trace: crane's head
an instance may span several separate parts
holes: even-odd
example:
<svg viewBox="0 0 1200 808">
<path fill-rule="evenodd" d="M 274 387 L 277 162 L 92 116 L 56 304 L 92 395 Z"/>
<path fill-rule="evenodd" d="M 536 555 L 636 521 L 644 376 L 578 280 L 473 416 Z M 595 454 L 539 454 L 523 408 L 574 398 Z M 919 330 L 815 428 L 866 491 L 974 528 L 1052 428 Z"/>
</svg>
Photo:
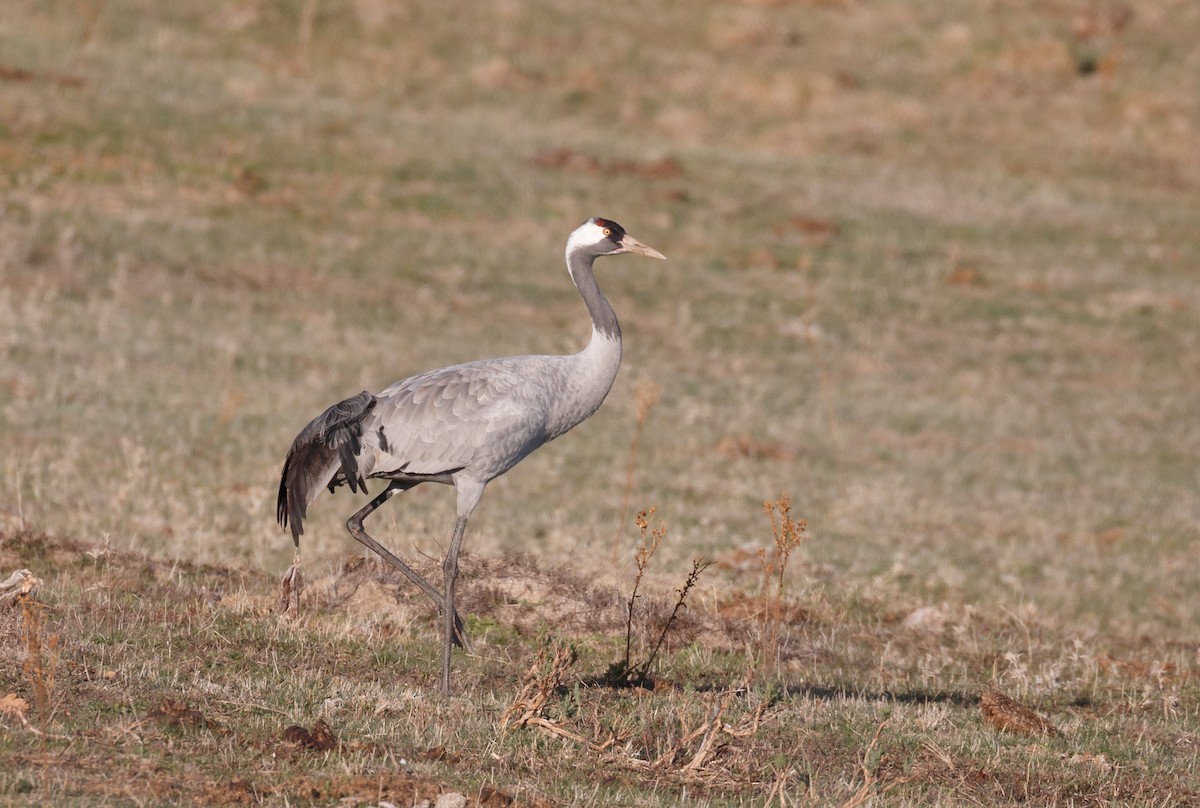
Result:
<svg viewBox="0 0 1200 808">
<path fill-rule="evenodd" d="M 640 242 L 628 234 L 621 225 L 609 219 L 593 217 L 576 229 L 569 238 L 566 251 L 569 256 L 577 251 L 594 256 L 612 255 L 624 253 L 634 253 L 658 259 L 665 260 L 665 256 L 656 250 Z"/>
</svg>

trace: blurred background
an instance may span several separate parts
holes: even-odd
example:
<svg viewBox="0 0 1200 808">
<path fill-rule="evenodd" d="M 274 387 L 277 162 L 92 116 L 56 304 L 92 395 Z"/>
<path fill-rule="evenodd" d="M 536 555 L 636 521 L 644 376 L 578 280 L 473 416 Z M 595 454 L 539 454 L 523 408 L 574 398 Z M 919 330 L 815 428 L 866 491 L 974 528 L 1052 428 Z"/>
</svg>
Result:
<svg viewBox="0 0 1200 808">
<path fill-rule="evenodd" d="M 1194 638 L 1200 600 L 1200 290 L 1200 6 L 1191 0 L 948 3 L 769 0 L 600 4 L 507 0 L 458 9 L 425 0 L 5 1 L 0 34 L 0 523 L 177 557 L 282 571 L 293 555 L 272 508 L 281 463 L 294 433 L 329 403 L 431 367 L 493 355 L 577 351 L 591 330 L 561 261 L 566 235 L 589 215 L 612 217 L 671 261 L 606 260 L 599 276 L 625 327 L 626 363 L 606 406 L 590 421 L 491 485 L 466 543 L 472 553 L 538 552 L 556 564 L 585 556 L 624 563 L 636 542 L 633 512 L 653 506 L 670 527 L 663 551 L 676 569 L 698 553 L 717 558 L 725 576 L 754 575 L 753 549 L 771 541 L 762 503 L 787 491 L 812 533 L 801 572 L 807 586 L 875 587 L 927 602 L 989 603 L 1083 630 Z M 424 485 L 377 515 L 378 533 L 399 551 L 437 553 L 453 522 L 450 491 Z M 344 494 L 316 502 L 305 557 L 318 566 L 357 551 L 341 526 L 356 501 Z"/>
</svg>

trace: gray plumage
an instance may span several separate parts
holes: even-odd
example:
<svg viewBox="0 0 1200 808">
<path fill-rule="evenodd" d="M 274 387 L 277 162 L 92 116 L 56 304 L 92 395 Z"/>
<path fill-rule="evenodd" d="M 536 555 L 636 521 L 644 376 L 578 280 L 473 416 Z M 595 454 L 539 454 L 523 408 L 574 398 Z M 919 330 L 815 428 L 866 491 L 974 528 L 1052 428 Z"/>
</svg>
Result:
<svg viewBox="0 0 1200 808">
<path fill-rule="evenodd" d="M 449 693 L 451 641 L 466 642 L 453 604 L 457 559 L 466 522 L 488 484 L 540 446 L 578 425 L 598 409 L 614 382 L 621 359 L 621 332 L 616 316 L 597 285 L 592 266 L 595 257 L 630 252 L 662 259 L 663 255 L 632 238 L 615 222 L 594 217 L 572 232 L 566 251 L 567 268 L 587 307 L 594 327 L 590 343 L 579 353 L 562 356 L 533 355 L 483 360 L 430 371 L 399 381 L 375 395 L 365 391 L 331 407 L 307 425 L 294 440 L 283 467 L 277 503 L 277 517 L 281 525 L 288 526 L 298 547 L 309 505 L 321 491 L 347 484 L 353 492 L 366 491 L 365 479 L 389 479 L 389 486 L 346 523 L 353 537 L 375 550 L 427 593 L 442 613 L 445 627 L 442 681 L 443 693 Z M 444 589 L 440 592 L 364 532 L 361 521 L 391 496 L 425 481 L 455 485 L 457 496 L 457 520 L 451 546 L 443 565 Z"/>
</svg>

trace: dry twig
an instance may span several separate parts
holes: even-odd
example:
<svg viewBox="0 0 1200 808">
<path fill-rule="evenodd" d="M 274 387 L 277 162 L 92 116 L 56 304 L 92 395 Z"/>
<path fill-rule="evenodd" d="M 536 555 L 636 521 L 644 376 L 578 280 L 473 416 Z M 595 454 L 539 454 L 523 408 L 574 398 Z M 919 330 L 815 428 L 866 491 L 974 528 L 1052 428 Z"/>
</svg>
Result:
<svg viewBox="0 0 1200 808">
<path fill-rule="evenodd" d="M 885 719 L 877 727 L 871 741 L 864 751 L 860 765 L 864 780 L 862 785 L 851 798 L 842 804 L 842 808 L 857 808 L 865 803 L 871 797 L 876 786 L 879 782 L 876 772 L 869 767 L 869 760 L 878 742 L 884 728 L 889 723 L 889 719 Z M 878 794 L 884 794 L 912 778 L 897 778 L 882 788 L 878 790 Z"/>
<path fill-rule="evenodd" d="M 784 808 L 787 804 L 786 791 L 787 783 L 793 773 L 793 769 L 786 767 L 781 771 L 775 771 L 776 776 L 771 790 L 768 794 L 763 804 L 769 807 L 776 798 L 778 798 L 780 808 Z"/>
<path fill-rule="evenodd" d="M 686 608 L 686 599 L 689 593 L 698 581 L 699 577 L 712 562 L 707 559 L 699 558 L 693 560 L 692 568 L 684 584 L 677 592 L 678 597 L 671 613 L 664 625 L 656 643 L 648 657 L 642 665 L 638 667 L 636 675 L 632 677 L 634 681 L 644 681 L 648 676 L 653 663 L 681 609 Z"/>
<path fill-rule="evenodd" d="M 654 766 L 661 766 L 675 759 L 681 751 L 699 737 L 703 736 L 699 745 L 689 761 L 682 768 L 683 772 L 693 774 L 701 770 L 719 746 L 718 741 L 721 735 L 742 739 L 754 736 L 758 732 L 763 714 L 768 706 L 766 701 L 759 702 L 750 717 L 736 726 L 727 725 L 723 720 L 734 697 L 747 691 L 744 687 L 722 692 L 717 699 L 709 717 L 694 730 L 689 731 L 681 715 L 680 720 L 684 735 L 671 751 L 661 756 L 654 762 Z"/>
<path fill-rule="evenodd" d="M 583 737 L 566 729 L 560 725 L 540 716 L 534 716 L 525 720 L 525 725 L 529 725 L 536 726 L 557 735 L 591 747 L 596 751 L 601 751 L 608 746 L 612 742 L 607 742 L 603 745 L 599 746 Z"/>
<path fill-rule="evenodd" d="M 692 758 L 682 769 L 686 772 L 694 772 L 700 768 L 710 754 L 721 724 L 721 720 L 734 694 L 734 691 L 727 691 L 718 699 L 711 716 L 704 726 L 705 732 L 703 739 Z"/>
<path fill-rule="evenodd" d="M 520 692 L 501 717 L 499 724 L 501 729 L 518 728 L 531 723 L 544 727 L 544 722 L 535 722 L 551 697 L 561 685 L 576 659 L 576 652 L 573 646 L 563 642 L 545 642 L 525 676 L 524 684 Z M 553 656 L 549 653 L 553 645 Z"/>
<path fill-rule="evenodd" d="M 554 649 L 553 657 L 548 654 L 551 643 L 544 644 L 526 675 L 524 685 L 521 691 L 501 717 L 499 725 L 501 729 L 513 729 L 529 726 L 537 727 L 547 732 L 586 746 L 593 752 L 604 752 L 617 741 L 615 733 L 610 732 L 608 739 L 603 742 L 592 740 L 568 729 L 541 714 L 551 697 L 563 683 L 576 659 L 576 649 L 564 642 L 553 643 Z"/>
</svg>

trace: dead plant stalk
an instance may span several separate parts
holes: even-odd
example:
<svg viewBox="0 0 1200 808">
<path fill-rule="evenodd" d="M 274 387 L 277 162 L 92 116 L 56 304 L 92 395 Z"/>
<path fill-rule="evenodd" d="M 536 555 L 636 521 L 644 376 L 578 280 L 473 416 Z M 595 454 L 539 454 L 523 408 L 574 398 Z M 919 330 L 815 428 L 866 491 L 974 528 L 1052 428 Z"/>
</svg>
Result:
<svg viewBox="0 0 1200 808">
<path fill-rule="evenodd" d="M 655 511 L 653 507 L 648 510 L 640 511 L 635 520 L 640 532 L 640 541 L 635 557 L 636 574 L 632 590 L 627 603 L 626 616 L 626 629 L 624 655 L 620 667 L 621 678 L 626 678 L 631 669 L 631 660 L 633 629 L 633 620 L 636 603 L 639 596 L 639 589 L 649 562 L 659 547 L 667 529 L 665 524 L 660 520 L 654 520 L 653 528 L 651 525 Z"/>
<path fill-rule="evenodd" d="M 711 564 L 711 560 L 701 558 L 693 559 L 691 570 L 682 587 L 677 590 L 677 598 L 671 613 L 665 622 L 654 647 L 645 661 L 638 669 L 637 679 L 644 680 L 648 675 L 651 667 L 666 638 L 668 632 L 676 620 L 681 610 L 686 607 L 686 600 L 689 593 L 698 581 L 700 576 Z"/>
<path fill-rule="evenodd" d="M 759 555 L 764 577 L 763 583 L 767 602 L 767 631 L 763 648 L 764 657 L 768 654 L 777 658 L 782 624 L 782 610 L 787 569 L 792 552 L 807 538 L 807 521 L 794 519 L 791 514 L 792 501 L 788 494 L 783 493 L 774 501 L 764 501 L 763 509 L 771 523 L 774 542 L 773 553 L 768 556 L 767 550 L 760 550 Z"/>
<path fill-rule="evenodd" d="M 568 643 L 548 640 L 542 646 L 526 674 L 522 689 L 510 706 L 501 717 L 499 724 L 501 729 L 517 728 L 530 724 L 546 727 L 552 723 L 542 718 L 541 714 L 551 697 L 562 684 L 577 658 L 576 649 Z"/>
<path fill-rule="evenodd" d="M 58 656 L 57 650 L 59 638 L 57 634 L 47 635 L 44 606 L 31 597 L 26 597 L 21 600 L 22 618 L 22 642 L 25 652 L 23 671 L 29 683 L 35 706 L 43 722 L 49 721 L 55 686 L 55 678 Z"/>
</svg>

